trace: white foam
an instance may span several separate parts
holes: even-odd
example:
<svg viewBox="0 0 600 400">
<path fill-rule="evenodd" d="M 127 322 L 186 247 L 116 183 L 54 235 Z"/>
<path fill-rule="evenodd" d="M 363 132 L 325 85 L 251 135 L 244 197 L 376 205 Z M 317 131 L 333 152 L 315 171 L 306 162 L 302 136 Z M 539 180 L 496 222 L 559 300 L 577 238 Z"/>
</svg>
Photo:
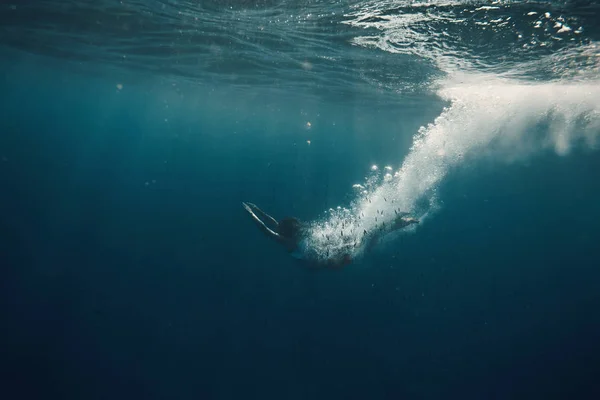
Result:
<svg viewBox="0 0 600 400">
<path fill-rule="evenodd" d="M 479 9 L 495 11 L 464 20 L 449 16 L 428 2 L 421 4 L 431 8 L 428 13 L 416 12 L 388 13 L 388 7 L 399 3 L 376 0 L 362 5 L 346 15 L 344 23 L 356 28 L 365 28 L 365 35 L 354 37 L 354 45 L 378 49 L 385 52 L 412 55 L 433 62 L 447 77 L 431 86 L 438 95 L 449 102 L 449 106 L 428 126 L 421 127 L 415 135 L 412 147 L 398 170 L 373 168 L 365 184 L 356 188 L 356 197 L 347 209 L 331 210 L 324 219 L 313 224 L 311 240 L 316 251 L 323 256 L 346 252 L 358 257 L 364 250 L 363 235 L 395 220 L 396 211 L 405 211 L 419 217 L 421 221 L 434 214 L 438 207 L 436 189 L 452 169 L 477 158 L 489 157 L 508 162 L 519 160 L 536 152 L 551 149 L 559 155 L 566 155 L 577 145 L 597 147 L 600 135 L 600 50 L 595 42 L 566 47 L 549 55 L 521 60 L 509 57 L 506 61 L 482 63 L 458 42 L 445 38 L 449 35 L 444 31 L 436 35 L 439 24 L 467 24 L 473 22 L 477 26 L 511 18 L 507 7 L 496 5 Z M 538 10 L 527 13 L 553 22 L 564 40 L 574 38 L 562 17 L 555 18 L 548 13 Z M 553 36 L 545 31 L 535 33 L 536 45 L 526 44 L 528 54 L 534 54 L 537 47 L 544 47 Z M 523 36 L 512 23 L 496 27 L 520 40 Z M 530 27 L 542 26 L 540 19 L 526 19 L 523 24 Z M 541 82 L 531 79 L 543 75 L 562 80 Z M 516 41 L 508 50 L 512 53 L 523 45 Z"/>
<path fill-rule="evenodd" d="M 551 149 L 559 155 L 567 155 L 575 145 L 597 146 L 600 133 L 600 81 L 526 83 L 484 74 L 452 77 L 439 84 L 438 95 L 451 103 L 430 125 L 421 128 L 415 136 L 412 148 L 400 168 L 392 176 L 387 168 L 381 173 L 375 167 L 361 192 L 348 208 L 332 210 L 325 219 L 314 224 L 311 238 L 312 244 L 323 257 L 350 252 L 356 257 L 364 251 L 363 234 L 393 221 L 398 210 L 409 212 L 421 218 L 434 212 L 437 207 L 436 189 L 447 174 L 466 160 L 472 160 L 481 157 L 493 157 L 508 162 L 517 160 L 542 150 Z M 540 123 L 548 128 L 540 130 Z"/>
</svg>

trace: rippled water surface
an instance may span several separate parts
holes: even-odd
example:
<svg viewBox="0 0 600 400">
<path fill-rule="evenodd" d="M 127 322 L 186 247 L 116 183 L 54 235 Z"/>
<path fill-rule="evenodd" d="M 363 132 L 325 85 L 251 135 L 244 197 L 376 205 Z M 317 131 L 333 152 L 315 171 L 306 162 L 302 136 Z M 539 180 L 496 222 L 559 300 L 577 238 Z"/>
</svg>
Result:
<svg viewBox="0 0 600 400">
<path fill-rule="evenodd" d="M 327 91 L 345 91 L 351 86 L 367 90 L 377 89 L 398 92 L 420 90 L 439 74 L 462 71 L 494 72 L 534 79 L 555 79 L 567 76 L 588 76 L 599 71 L 596 46 L 598 6 L 591 3 L 431 1 L 367 1 L 355 2 L 295 1 L 230 1 L 226 2 L 146 1 L 38 1 L 3 5 L 0 20 L 2 44 L 23 50 L 90 64 L 98 63 L 184 77 L 203 83 L 222 82 L 238 85 L 273 85 L 287 88 L 291 85 Z"/>
</svg>

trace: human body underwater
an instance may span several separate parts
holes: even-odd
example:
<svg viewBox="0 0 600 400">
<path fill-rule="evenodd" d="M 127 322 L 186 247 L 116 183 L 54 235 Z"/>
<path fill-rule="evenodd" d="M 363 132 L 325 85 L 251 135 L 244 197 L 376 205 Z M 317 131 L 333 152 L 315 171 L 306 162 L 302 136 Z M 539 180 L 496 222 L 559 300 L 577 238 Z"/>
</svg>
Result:
<svg viewBox="0 0 600 400">
<path fill-rule="evenodd" d="M 327 244 L 318 248 L 311 239 L 312 232 L 309 224 L 301 221 L 294 217 L 287 217 L 278 221 L 252 203 L 242 202 L 243 207 L 248 213 L 252 220 L 263 233 L 285 248 L 288 253 L 294 258 L 303 261 L 307 267 L 321 269 L 339 269 L 353 262 L 360 247 L 364 246 L 365 250 L 369 251 L 387 234 L 398 231 L 411 225 L 420 223 L 418 219 L 410 217 L 408 213 L 395 211 L 395 217 L 391 223 L 386 224 L 382 222 L 369 231 L 363 230 L 362 240 L 351 239 L 347 234 L 348 240 L 344 241 L 341 246 L 324 234 Z M 344 230 L 339 231 L 340 237 L 344 238 Z"/>
</svg>

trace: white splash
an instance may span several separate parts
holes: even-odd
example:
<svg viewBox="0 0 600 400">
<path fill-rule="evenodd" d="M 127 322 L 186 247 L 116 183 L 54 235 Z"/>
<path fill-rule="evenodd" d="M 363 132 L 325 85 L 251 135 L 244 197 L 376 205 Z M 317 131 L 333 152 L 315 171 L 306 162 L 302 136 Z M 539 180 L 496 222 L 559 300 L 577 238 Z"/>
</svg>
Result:
<svg viewBox="0 0 600 400">
<path fill-rule="evenodd" d="M 364 252 L 364 231 L 370 232 L 394 221 L 397 211 L 408 212 L 422 219 L 436 210 L 436 190 L 440 183 L 451 170 L 467 160 L 490 156 L 510 162 L 543 150 L 552 149 L 559 155 L 566 155 L 574 146 L 583 145 L 594 148 L 599 144 L 600 130 L 600 81 L 527 83 L 483 74 L 468 76 L 454 76 L 439 85 L 438 95 L 451 103 L 430 125 L 420 128 L 414 139 L 413 145 L 399 170 L 392 174 L 389 168 L 384 169 L 382 178 L 376 167 L 372 167 L 373 173 L 349 208 L 331 209 L 326 219 L 313 224 L 311 238 L 312 244 L 322 258 L 351 253 L 355 258 Z M 539 129 L 541 123 L 547 128 Z"/>
<path fill-rule="evenodd" d="M 490 157 L 508 162 L 518 160 L 540 151 L 551 149 L 559 155 L 566 155 L 574 147 L 579 145 L 594 148 L 600 144 L 600 47 L 594 41 L 574 46 L 565 46 L 547 56 L 516 58 L 479 60 L 474 50 L 464 47 L 462 41 L 443 30 L 446 26 L 471 24 L 475 30 L 495 23 L 494 33 L 502 32 L 516 41 L 507 48 L 514 57 L 524 51 L 529 55 L 535 55 L 537 50 L 558 39 L 576 42 L 583 28 L 573 31 L 566 25 L 563 16 L 553 16 L 541 9 L 528 12 L 528 17 L 509 24 L 496 22 L 513 20 L 509 5 L 497 3 L 471 11 L 469 2 L 451 0 L 452 4 L 465 6 L 449 9 L 438 5 L 449 3 L 445 0 L 415 3 L 406 1 L 374 0 L 358 5 L 345 15 L 344 23 L 365 33 L 352 39 L 354 45 L 430 60 L 447 77 L 431 86 L 438 95 L 449 102 L 449 106 L 430 124 L 419 129 L 414 138 L 412 147 L 399 169 L 373 167 L 366 183 L 355 187 L 356 197 L 349 207 L 330 211 L 323 220 L 315 222 L 312 227 L 311 243 L 322 258 L 348 253 L 358 257 L 365 248 L 365 232 L 377 232 L 396 218 L 396 212 L 408 212 L 422 221 L 438 209 L 436 191 L 442 181 L 453 168 L 481 157 Z M 534 40 L 522 44 L 522 31 L 530 31 Z M 558 81 L 533 81 L 531 77 L 551 76 Z M 398 7 L 410 7 L 400 12 L 388 12 Z M 547 26 L 554 29 L 534 29 Z"/>
</svg>

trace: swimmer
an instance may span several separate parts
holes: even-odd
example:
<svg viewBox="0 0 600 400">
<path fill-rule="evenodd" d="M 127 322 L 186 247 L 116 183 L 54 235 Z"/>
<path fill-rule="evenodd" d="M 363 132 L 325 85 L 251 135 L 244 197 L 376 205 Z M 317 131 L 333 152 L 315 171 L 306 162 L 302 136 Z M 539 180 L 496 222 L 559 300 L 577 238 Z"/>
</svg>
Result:
<svg viewBox="0 0 600 400">
<path fill-rule="evenodd" d="M 243 207 L 250 215 L 255 223 L 263 233 L 283 246 L 294 258 L 307 261 L 309 265 L 316 267 L 327 268 L 340 268 L 352 262 L 352 256 L 350 252 L 332 252 L 337 255 L 323 259 L 317 255 L 314 249 L 309 248 L 307 237 L 309 233 L 306 225 L 296 218 L 292 217 L 288 217 L 278 221 L 263 211 L 254 204 L 250 203 L 242 202 Z M 407 217 L 408 213 L 398 213 L 396 218 L 387 228 L 385 225 L 368 233 L 365 231 L 368 249 L 374 246 L 382 235 L 405 227 L 419 222 L 414 218 Z"/>
<path fill-rule="evenodd" d="M 292 217 L 288 217 L 278 221 L 263 211 L 254 204 L 250 203 L 242 202 L 244 208 L 250 215 L 260 230 L 270 238 L 282 245 L 291 256 L 297 259 L 307 261 L 310 266 L 324 268 L 339 268 L 350 263 L 351 259 L 350 254 L 345 254 L 338 257 L 333 257 L 322 260 L 310 249 L 307 243 L 307 238 L 308 232 L 305 224 L 296 218 Z"/>
</svg>

